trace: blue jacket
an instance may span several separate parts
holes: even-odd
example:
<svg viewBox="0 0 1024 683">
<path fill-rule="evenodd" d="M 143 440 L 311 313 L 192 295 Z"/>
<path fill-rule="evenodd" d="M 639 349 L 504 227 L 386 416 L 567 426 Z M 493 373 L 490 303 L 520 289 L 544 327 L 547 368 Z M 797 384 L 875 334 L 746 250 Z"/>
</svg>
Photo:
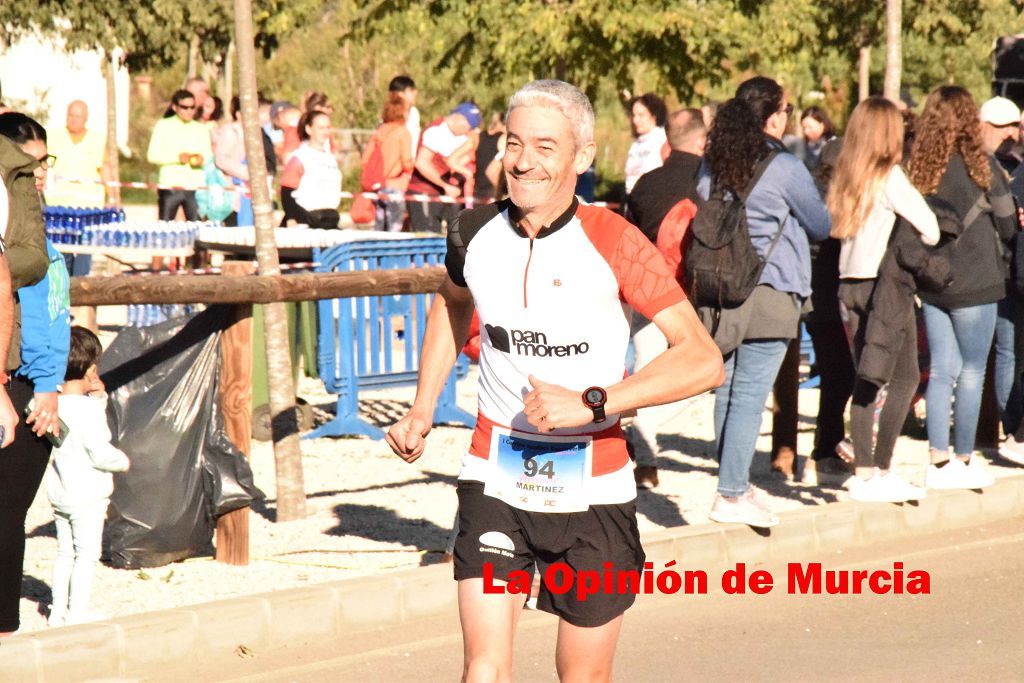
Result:
<svg viewBox="0 0 1024 683">
<path fill-rule="evenodd" d="M 64 381 L 70 342 L 70 306 L 69 293 L 70 279 L 63 257 L 47 238 L 46 244 L 49 261 L 46 276 L 36 284 L 18 289 L 18 295 L 21 307 L 21 364 L 15 373 L 34 382 L 36 392 L 54 392 Z"/>
<path fill-rule="evenodd" d="M 831 217 L 805 165 L 791 153 L 781 152 L 772 160 L 747 198 L 746 207 L 749 231 L 753 248 L 764 258 L 781 223 L 782 234 L 763 271 L 759 283 L 769 285 L 778 291 L 792 292 L 806 298 L 811 292 L 811 264 L 809 240 L 817 242 L 828 238 L 831 227 Z M 703 199 L 709 196 L 711 184 L 710 171 L 705 161 L 700 167 L 697 190 Z"/>
</svg>

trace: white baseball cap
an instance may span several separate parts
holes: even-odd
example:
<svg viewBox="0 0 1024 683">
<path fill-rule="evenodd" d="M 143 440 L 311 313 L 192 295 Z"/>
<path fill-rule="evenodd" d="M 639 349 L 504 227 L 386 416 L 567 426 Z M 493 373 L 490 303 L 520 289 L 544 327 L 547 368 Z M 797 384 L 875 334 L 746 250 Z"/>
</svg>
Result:
<svg viewBox="0 0 1024 683">
<path fill-rule="evenodd" d="M 1021 112 L 1015 103 L 1008 99 L 1003 97 L 994 97 L 983 103 L 980 108 L 980 121 L 996 126 L 1005 126 L 1013 124 L 1019 124 L 1021 121 Z"/>
</svg>

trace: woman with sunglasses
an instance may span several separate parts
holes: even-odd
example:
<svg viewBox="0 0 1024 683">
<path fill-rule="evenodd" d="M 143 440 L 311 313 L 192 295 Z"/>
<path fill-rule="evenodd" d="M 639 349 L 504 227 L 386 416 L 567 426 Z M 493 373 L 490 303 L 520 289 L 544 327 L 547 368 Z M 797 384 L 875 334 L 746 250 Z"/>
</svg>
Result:
<svg viewBox="0 0 1024 683">
<path fill-rule="evenodd" d="M 21 417 L 32 400 L 33 408 L 27 418 L 18 422 L 13 443 L 0 453 L 0 637 L 19 628 L 19 609 L 25 541 L 25 519 L 50 457 L 51 444 L 44 436 L 47 432 L 58 433 L 57 386 L 63 382 L 69 342 L 69 280 L 63 258 L 46 240 L 42 217 L 40 193 L 45 184 L 47 169 L 54 158 L 48 153 L 45 128 L 29 117 L 19 113 L 0 114 L 0 135 L 15 145 L 0 144 L 0 168 L 11 197 L 8 227 L 5 237 L 13 287 L 21 304 L 14 315 L 20 316 L 21 340 L 10 347 L 5 367 L 10 370 L 8 389 L 15 412 Z"/>
<path fill-rule="evenodd" d="M 160 185 L 175 188 L 158 190 L 159 220 L 174 220 L 180 207 L 184 212 L 186 220 L 193 221 L 199 219 L 195 188 L 202 186 L 204 181 L 203 165 L 213 157 L 209 130 L 196 119 L 196 100 L 194 95 L 186 90 L 177 90 L 172 97 L 170 108 L 163 118 L 155 125 L 148 149 L 147 156 L 148 161 L 160 167 L 158 181 Z"/>
<path fill-rule="evenodd" d="M 735 98 L 722 105 L 713 124 L 698 179 L 698 191 L 705 200 L 713 196 L 732 197 L 745 192 L 745 210 L 750 243 L 764 263 L 757 285 L 742 306 L 713 310 L 706 306 L 698 310 L 706 324 L 715 328 L 715 340 L 724 356 L 726 379 L 715 391 L 714 419 L 719 470 L 718 492 L 709 516 L 713 521 L 771 528 L 779 522 L 761 492 L 750 484 L 750 470 L 757 444 L 764 407 L 791 340 L 798 334 L 801 308 L 811 292 L 810 241 L 821 241 L 829 236 L 831 218 L 804 164 L 783 149 L 780 141 L 792 110 L 780 85 L 767 77 L 755 77 L 739 85 Z"/>
</svg>

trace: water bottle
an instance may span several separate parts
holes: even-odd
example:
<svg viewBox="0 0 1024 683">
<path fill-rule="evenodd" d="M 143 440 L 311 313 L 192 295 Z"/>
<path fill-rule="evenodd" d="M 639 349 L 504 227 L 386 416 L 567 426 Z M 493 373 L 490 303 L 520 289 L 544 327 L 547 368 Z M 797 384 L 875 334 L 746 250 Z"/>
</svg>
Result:
<svg viewBox="0 0 1024 683">
<path fill-rule="evenodd" d="M 79 209 L 74 209 L 70 218 L 69 230 L 65 233 L 65 244 L 79 244 L 80 236 L 82 229 L 82 216 L 83 210 Z"/>
<path fill-rule="evenodd" d="M 96 212 L 92 212 L 83 230 L 82 243 L 86 245 L 91 245 L 94 243 L 95 235 L 95 230 L 98 223 L 98 216 Z"/>
</svg>

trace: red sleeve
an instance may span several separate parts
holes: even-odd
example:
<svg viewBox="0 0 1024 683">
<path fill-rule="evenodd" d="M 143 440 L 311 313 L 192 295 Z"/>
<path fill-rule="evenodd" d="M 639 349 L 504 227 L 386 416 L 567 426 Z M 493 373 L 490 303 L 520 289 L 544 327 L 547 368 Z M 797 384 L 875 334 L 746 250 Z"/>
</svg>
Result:
<svg viewBox="0 0 1024 683">
<path fill-rule="evenodd" d="M 581 205 L 577 213 L 589 239 L 612 269 L 619 286 L 620 297 L 646 318 L 651 319 L 660 311 L 687 299 L 676 279 L 673 270 L 659 251 L 641 231 L 621 217 L 605 209 Z"/>
<path fill-rule="evenodd" d="M 280 177 L 280 183 L 282 187 L 288 187 L 293 189 L 297 188 L 304 172 L 302 164 L 298 158 L 293 156 L 286 165 Z"/>
<path fill-rule="evenodd" d="M 300 146 L 302 141 L 299 136 L 297 127 L 287 127 L 283 129 L 282 155 L 286 157 Z"/>
<path fill-rule="evenodd" d="M 696 206 L 690 199 L 683 199 L 670 209 L 661 223 L 658 231 L 656 247 L 665 258 L 679 282 L 683 280 L 682 264 L 685 248 L 688 244 L 689 226 L 696 213 Z"/>
</svg>

